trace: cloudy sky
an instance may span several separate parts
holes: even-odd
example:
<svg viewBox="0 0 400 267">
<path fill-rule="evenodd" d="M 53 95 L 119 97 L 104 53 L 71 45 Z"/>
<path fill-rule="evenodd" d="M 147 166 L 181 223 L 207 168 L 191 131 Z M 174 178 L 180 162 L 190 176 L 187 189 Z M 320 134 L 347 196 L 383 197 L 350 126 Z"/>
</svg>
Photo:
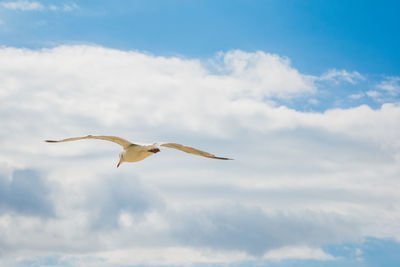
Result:
<svg viewBox="0 0 400 267">
<path fill-rule="evenodd" d="M 400 65 L 399 4 L 395 1 L 243 1 L 239 0 L 203 1 L 80 1 L 11 0 L 0 3 L 0 266 L 35 266 L 187 266 L 200 267 L 223 266 L 231 267 L 260 266 L 400 266 Z M 236 160 L 217 161 L 167 149 L 141 162 L 123 164 L 117 169 L 119 146 L 108 142 L 92 140 L 58 144 L 45 144 L 44 140 L 87 135 L 116 135 L 137 143 L 152 143 L 158 141 L 178 142 Z"/>
</svg>

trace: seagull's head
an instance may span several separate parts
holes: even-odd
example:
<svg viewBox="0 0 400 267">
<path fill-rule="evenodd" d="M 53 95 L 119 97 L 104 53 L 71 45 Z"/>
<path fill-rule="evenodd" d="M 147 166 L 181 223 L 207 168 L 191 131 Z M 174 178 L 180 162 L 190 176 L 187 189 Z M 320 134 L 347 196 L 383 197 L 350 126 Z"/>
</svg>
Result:
<svg viewBox="0 0 400 267">
<path fill-rule="evenodd" d="M 125 151 L 122 151 L 119 155 L 120 160 L 119 161 L 117 165 L 117 169 L 119 167 L 121 163 L 125 161 L 124 159 L 125 157 Z"/>
<path fill-rule="evenodd" d="M 153 148 L 148 150 L 150 152 L 155 153 L 153 154 L 160 152 L 160 149 L 156 147 Z"/>
</svg>

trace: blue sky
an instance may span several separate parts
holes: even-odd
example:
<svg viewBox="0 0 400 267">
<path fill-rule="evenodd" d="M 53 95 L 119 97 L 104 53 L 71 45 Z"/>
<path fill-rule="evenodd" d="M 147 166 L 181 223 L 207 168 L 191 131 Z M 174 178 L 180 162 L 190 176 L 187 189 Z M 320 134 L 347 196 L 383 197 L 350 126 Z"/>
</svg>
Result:
<svg viewBox="0 0 400 267">
<path fill-rule="evenodd" d="M 66 12 L 47 10 L 26 12 L 1 9 L 1 17 L 4 25 L 0 40 L 3 45 L 40 48 L 68 42 L 89 42 L 115 48 L 147 51 L 160 55 L 180 55 L 192 57 L 209 57 L 218 51 L 237 49 L 248 51 L 262 50 L 289 57 L 295 66 L 306 73 L 320 75 L 324 70 L 334 67 L 338 69 L 356 69 L 360 72 L 370 74 L 398 75 L 400 56 L 397 48 L 400 44 L 400 39 L 396 33 L 399 22 L 397 11 L 398 5 L 397 1 L 381 1 L 379 4 L 373 1 L 195 1 L 84 1 L 80 2 L 62 1 L 56 2 L 59 6 L 77 4 L 76 9 Z M 42 1 L 43 5 L 55 4 L 54 1 Z"/>
<path fill-rule="evenodd" d="M 400 262 L 399 202 L 400 178 L 400 70 L 399 3 L 395 1 L 89 1 L 0 0 L 0 7 L 0 255 L 0 265 L 7 266 L 366 266 L 398 266 Z M 56 145 L 46 144 L 41 141 L 88 134 L 118 135 L 134 142 L 174 141 L 190 145 L 236 160 L 221 163 L 166 150 L 142 162 L 123 165 L 116 170 L 119 148 L 105 142 L 80 142 Z"/>
</svg>

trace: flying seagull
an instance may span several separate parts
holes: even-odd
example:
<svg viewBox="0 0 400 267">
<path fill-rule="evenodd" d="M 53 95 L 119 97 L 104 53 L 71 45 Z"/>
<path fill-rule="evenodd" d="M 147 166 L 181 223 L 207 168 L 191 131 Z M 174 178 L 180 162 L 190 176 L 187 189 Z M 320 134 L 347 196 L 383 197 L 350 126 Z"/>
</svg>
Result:
<svg viewBox="0 0 400 267">
<path fill-rule="evenodd" d="M 117 165 L 117 169 L 122 162 L 135 162 L 140 161 L 156 153 L 160 152 L 159 146 L 162 146 L 177 149 L 182 151 L 200 156 L 206 157 L 214 159 L 227 160 L 233 160 L 229 158 L 219 157 L 212 154 L 190 147 L 175 143 L 155 143 L 151 145 L 140 145 L 132 143 L 122 138 L 113 136 L 95 136 L 89 135 L 82 137 L 76 137 L 59 140 L 44 140 L 47 142 L 52 143 L 72 141 L 86 139 L 99 139 L 113 142 L 118 144 L 122 146 L 124 150 L 119 154 L 120 159 Z"/>
</svg>

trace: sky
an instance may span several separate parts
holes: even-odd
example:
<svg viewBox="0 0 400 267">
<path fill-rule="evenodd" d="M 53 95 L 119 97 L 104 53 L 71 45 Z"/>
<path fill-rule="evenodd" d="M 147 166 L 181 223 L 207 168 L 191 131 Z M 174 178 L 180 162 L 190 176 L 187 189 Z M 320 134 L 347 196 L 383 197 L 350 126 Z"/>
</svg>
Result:
<svg viewBox="0 0 400 267">
<path fill-rule="evenodd" d="M 2 0 L 0 6 L 0 264 L 7 267 L 36 266 L 187 266 L 200 267 L 223 266 L 235 267 L 260 266 L 282 267 L 293 266 L 399 266 L 400 262 L 400 140 L 400 70 L 399 3 L 395 1 L 280 1 L 276 0 L 260 1 L 190 1 L 86 1 Z M 42 140 L 88 135 L 119 135 L 134 143 L 175 142 L 189 145 L 232 160 L 222 161 L 199 157 L 168 148 L 140 162 L 123 164 L 117 168 L 120 146 L 99 140 L 89 140 L 49 145 Z"/>
</svg>

